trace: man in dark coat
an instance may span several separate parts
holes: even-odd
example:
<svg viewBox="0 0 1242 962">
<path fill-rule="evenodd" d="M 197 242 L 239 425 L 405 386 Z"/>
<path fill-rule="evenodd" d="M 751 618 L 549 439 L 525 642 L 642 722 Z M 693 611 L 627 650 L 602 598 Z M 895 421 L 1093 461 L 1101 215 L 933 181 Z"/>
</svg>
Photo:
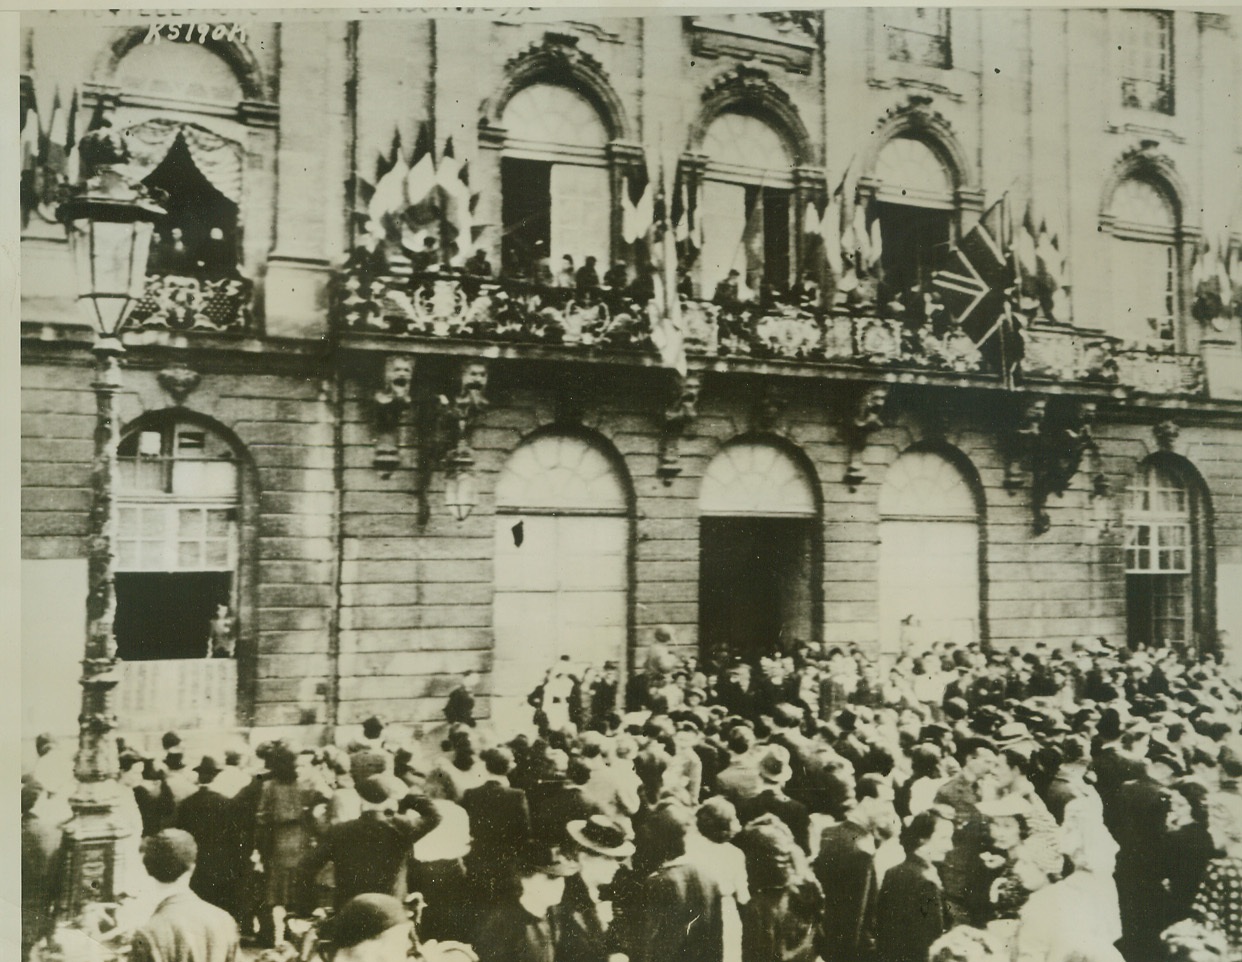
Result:
<svg viewBox="0 0 1242 962">
<path fill-rule="evenodd" d="M 1122 784 L 1113 797 L 1113 830 L 1118 849 L 1114 876 L 1116 883 L 1123 935 L 1118 947 L 1128 962 L 1138 962 L 1159 958 L 1162 951 L 1160 933 L 1168 923 L 1169 897 L 1166 886 L 1167 870 L 1161 854 L 1167 851 L 1166 819 L 1169 809 L 1166 785 L 1171 778 L 1165 761 L 1151 758 L 1143 775 Z"/>
<path fill-rule="evenodd" d="M 215 757 L 205 755 L 194 770 L 198 775 L 199 789 L 178 804 L 175 815 L 175 827 L 188 832 L 194 838 L 198 851 L 195 869 L 190 881 L 191 890 L 208 902 L 231 912 L 236 911 L 237 870 L 242 861 L 243 841 L 237 827 L 231 800 L 210 787 L 221 769 Z"/>
<path fill-rule="evenodd" d="M 189 882 L 195 866 L 197 847 L 190 833 L 176 829 L 166 829 L 144 842 L 143 863 L 148 873 L 160 886 L 158 906 L 148 922 L 137 931 L 133 939 L 129 959 L 133 962 L 235 962 L 239 953 L 239 936 L 237 924 L 226 912 L 204 901 L 191 891 Z"/>
<path fill-rule="evenodd" d="M 556 932 L 556 962 L 607 962 L 614 954 L 631 955 L 631 947 L 623 932 L 623 927 L 614 926 L 613 892 L 612 887 L 624 860 L 634 854 L 635 846 L 629 840 L 628 824 L 598 814 L 587 821 L 572 821 L 567 827 L 572 853 L 579 864 L 579 872 L 567 878 L 563 899 L 551 910 Z"/>
<path fill-rule="evenodd" d="M 577 872 L 577 865 L 557 848 L 536 842 L 525 846 L 514 866 L 515 890 L 504 903 L 493 909 L 484 920 L 473 945 L 480 962 L 556 962 L 557 922 L 551 910 L 563 900 L 566 878 Z"/>
<path fill-rule="evenodd" d="M 21 917 L 22 959 L 26 960 L 33 945 L 44 936 L 50 934 L 54 922 L 53 911 L 55 895 L 57 856 L 61 839 L 61 831 L 35 814 L 34 808 L 44 792 L 41 784 L 31 778 L 26 778 L 21 787 Z"/>
<path fill-rule="evenodd" d="M 935 806 L 913 817 L 902 833 L 901 842 L 906 854 L 906 860 L 886 873 L 877 901 L 876 956 L 878 962 L 927 962 L 930 947 L 950 926 L 949 916 L 942 886 L 935 865 L 942 861 L 952 845 L 954 830 L 950 813 Z"/>
<path fill-rule="evenodd" d="M 792 775 L 788 750 L 780 745 L 771 745 L 760 759 L 758 767 L 759 776 L 764 785 L 763 790 L 753 797 L 741 800 L 736 804 L 738 816 L 743 825 L 765 813 L 773 814 L 787 825 L 800 846 L 809 853 L 810 845 L 810 819 L 807 807 L 784 794 L 783 787 Z"/>
<path fill-rule="evenodd" d="M 309 883 L 329 861 L 335 865 L 334 905 L 338 909 L 355 896 L 367 892 L 387 894 L 403 900 L 407 893 L 406 866 L 412 844 L 438 826 L 441 817 L 431 800 L 425 797 L 405 794 L 406 786 L 393 776 L 377 775 L 364 780 L 357 789 L 364 804 L 361 817 L 331 827 L 317 848 L 313 849 L 302 865 L 302 876 Z M 313 886 L 307 884 L 303 886 L 308 896 Z"/>
<path fill-rule="evenodd" d="M 473 887 L 477 886 L 478 902 L 484 905 L 494 903 L 499 899 L 501 887 L 511 869 L 511 863 L 530 836 L 530 817 L 525 792 L 509 785 L 508 776 L 514 764 L 513 754 L 507 747 L 485 749 L 480 756 L 489 777 L 483 785 L 464 791 L 461 803 L 469 819 L 471 848 L 464 861 Z"/>
<path fill-rule="evenodd" d="M 647 821 L 648 837 L 661 864 L 645 881 L 643 891 L 643 941 L 638 947 L 638 962 L 720 962 L 723 954 L 723 929 L 720 911 L 721 896 L 717 884 L 684 858 L 685 838 L 689 828 L 689 819 L 670 809 L 656 811 Z"/>
<path fill-rule="evenodd" d="M 866 809 L 855 807 L 844 821 L 825 829 L 821 837 L 819 852 L 813 864 L 813 871 L 823 890 L 826 900 L 824 923 L 824 962 L 850 962 L 869 957 L 874 945 L 875 910 L 878 888 L 875 867 L 875 838 L 863 824 Z"/>
<path fill-rule="evenodd" d="M 952 846 L 941 870 L 946 898 L 954 924 L 985 925 L 989 908 L 988 880 L 986 867 L 979 857 L 989 843 L 987 819 L 980 813 L 978 806 L 981 799 L 979 784 L 997 764 L 994 745 L 983 738 L 967 738 L 960 744 L 958 756 L 963 769 L 941 786 L 933 800 L 938 804 L 948 806 L 953 812 L 954 830 Z"/>
</svg>

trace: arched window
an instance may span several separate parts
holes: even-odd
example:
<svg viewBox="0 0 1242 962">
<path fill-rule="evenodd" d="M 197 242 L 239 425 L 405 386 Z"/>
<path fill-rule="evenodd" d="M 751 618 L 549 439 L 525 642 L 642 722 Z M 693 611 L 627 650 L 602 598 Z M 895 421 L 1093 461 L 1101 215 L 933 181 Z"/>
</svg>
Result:
<svg viewBox="0 0 1242 962">
<path fill-rule="evenodd" d="M 962 644 L 979 641 L 981 616 L 979 511 L 973 490 L 957 466 L 939 453 L 913 449 L 902 454 L 887 470 L 879 495 L 880 531 L 879 600 L 881 650 L 891 653 L 945 639 Z"/>
<path fill-rule="evenodd" d="M 594 106 L 583 96 L 562 85 L 538 83 L 518 91 L 505 106 L 502 122 L 507 132 L 501 161 L 503 241 L 501 262 L 507 272 L 536 277 L 544 259 L 553 274 L 561 270 L 566 256 L 572 258 L 574 270 L 583 267 L 587 257 L 595 258 L 597 272 L 602 274 L 608 263 L 611 215 L 611 186 L 605 151 L 608 133 Z"/>
<path fill-rule="evenodd" d="M 892 138 L 882 147 L 877 157 L 874 173 L 877 184 L 873 214 L 879 219 L 882 245 L 881 262 L 883 282 L 882 302 L 887 302 L 892 296 L 930 289 L 931 274 L 943 261 L 951 242 L 955 204 L 953 175 L 937 153 L 924 141 L 916 137 L 899 135 Z"/>
<path fill-rule="evenodd" d="M 1188 646 L 1210 629 L 1211 612 L 1204 600 L 1208 594 L 1205 543 L 1208 539 L 1205 504 L 1188 475 L 1173 462 L 1151 458 L 1141 466 L 1132 483 L 1126 503 L 1126 584 L 1128 640 L 1132 647 Z"/>
<path fill-rule="evenodd" d="M 167 213 L 153 241 L 148 270 L 151 274 L 173 274 L 215 278 L 236 275 L 241 253 L 240 214 L 244 166 L 243 125 L 217 116 L 223 107 L 234 108 L 243 98 L 242 88 L 230 65 L 210 49 L 197 44 L 168 43 L 135 45 L 118 64 L 112 81 L 123 90 L 127 102 L 159 104 L 158 110 L 148 106 L 123 106 L 115 119 L 130 145 L 132 168 L 146 185 L 164 194 Z"/>
<path fill-rule="evenodd" d="M 1144 179 L 1132 177 L 1121 181 L 1114 192 L 1108 212 L 1112 230 L 1111 274 L 1112 304 L 1118 336 L 1145 347 L 1171 351 L 1177 349 L 1179 302 L 1178 208 L 1174 200 L 1164 188 Z"/>
<path fill-rule="evenodd" d="M 814 481 L 806 468 L 778 445 L 763 441 L 738 441 L 724 447 L 709 464 L 702 481 L 700 497 L 700 641 L 704 657 L 721 664 L 734 656 L 751 660 L 813 640 L 817 630 L 818 504 Z"/>
<path fill-rule="evenodd" d="M 115 631 L 118 657 L 130 661 L 204 658 L 214 655 L 232 657 L 236 625 L 219 622 L 237 610 L 239 479 L 237 463 L 227 441 L 203 427 L 181 420 L 169 420 L 160 426 L 138 430 L 121 441 L 116 486 L 117 535 Z"/>
<path fill-rule="evenodd" d="M 703 234 L 701 289 L 709 297 L 732 270 L 738 271 L 739 293 L 746 300 L 747 289 L 756 295 L 764 284 L 774 293 L 786 292 L 791 279 L 793 218 L 792 197 L 794 160 L 780 134 L 762 119 L 744 113 L 727 111 L 717 116 L 705 130 L 700 149 L 707 158 L 701 202 Z"/>
<path fill-rule="evenodd" d="M 492 676 L 492 716 L 498 724 L 530 721 L 526 698 L 557 660 L 566 655 L 574 665 L 601 665 L 612 660 L 624 671 L 628 640 L 629 556 L 630 531 L 628 482 L 601 447 L 576 435 L 544 432 L 525 442 L 512 453 L 500 474 L 496 489 L 493 623 L 495 642 Z"/>
</svg>

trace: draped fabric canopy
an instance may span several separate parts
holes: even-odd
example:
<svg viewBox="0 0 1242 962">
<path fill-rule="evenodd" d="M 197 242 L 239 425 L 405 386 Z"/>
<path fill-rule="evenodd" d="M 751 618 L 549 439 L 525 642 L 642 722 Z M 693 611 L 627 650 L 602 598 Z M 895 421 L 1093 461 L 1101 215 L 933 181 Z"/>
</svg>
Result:
<svg viewBox="0 0 1242 962">
<path fill-rule="evenodd" d="M 131 157 L 130 165 L 138 180 L 146 177 L 160 164 L 179 135 L 183 138 L 196 166 L 213 187 L 235 204 L 241 206 L 242 190 L 242 149 L 240 144 L 196 125 L 172 120 L 154 119 L 127 128 L 124 133 L 130 147 Z"/>
</svg>

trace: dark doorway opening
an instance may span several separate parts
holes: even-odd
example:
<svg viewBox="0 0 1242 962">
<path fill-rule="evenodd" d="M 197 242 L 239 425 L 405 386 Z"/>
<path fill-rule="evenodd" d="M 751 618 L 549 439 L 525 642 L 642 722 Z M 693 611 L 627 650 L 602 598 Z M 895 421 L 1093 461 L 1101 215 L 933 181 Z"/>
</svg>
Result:
<svg viewBox="0 0 1242 962">
<path fill-rule="evenodd" d="M 501 162 L 502 218 L 503 231 L 502 252 L 502 269 L 507 275 L 534 277 L 539 261 L 547 258 L 550 241 L 551 185 L 551 164 L 543 161 L 504 157 Z"/>
<path fill-rule="evenodd" d="M 952 220 L 950 211 L 878 202 L 876 208 L 880 223 L 882 245 L 883 299 L 910 291 L 930 291 L 933 272 L 942 267 L 950 249 Z"/>
<path fill-rule="evenodd" d="M 127 661 L 158 659 L 186 659 L 207 657 L 210 651 L 211 622 L 218 605 L 232 605 L 232 572 L 122 572 L 115 575 L 117 606 L 114 626 L 118 657 Z"/>
<path fill-rule="evenodd" d="M 812 640 L 814 607 L 812 546 L 815 523 L 811 518 L 702 518 L 700 537 L 700 640 L 702 656 L 720 665 L 737 656 L 750 663 L 779 651 L 791 651 L 797 643 Z"/>
</svg>

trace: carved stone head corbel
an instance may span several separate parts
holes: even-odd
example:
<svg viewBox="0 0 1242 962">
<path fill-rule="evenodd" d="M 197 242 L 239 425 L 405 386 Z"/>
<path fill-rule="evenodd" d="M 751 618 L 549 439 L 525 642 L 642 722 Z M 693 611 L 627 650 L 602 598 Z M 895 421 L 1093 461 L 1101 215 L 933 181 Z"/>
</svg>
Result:
<svg viewBox="0 0 1242 962">
<path fill-rule="evenodd" d="M 677 376 L 672 387 L 672 401 L 663 414 L 659 461 L 657 472 L 666 485 L 671 484 L 672 480 L 681 473 L 680 456 L 680 439 L 697 416 L 697 407 L 702 387 L 701 377 L 697 374 L 688 374 L 684 376 Z"/>
<path fill-rule="evenodd" d="M 848 463 L 843 479 L 853 492 L 867 477 L 861 458 L 873 433 L 886 426 L 885 411 L 889 398 L 889 387 L 885 385 L 870 385 L 863 389 L 847 412 L 842 427 L 842 433 L 847 445 Z"/>
<path fill-rule="evenodd" d="M 399 443 L 400 420 L 403 414 L 412 404 L 411 394 L 413 385 L 414 362 L 411 357 L 404 355 L 390 355 L 385 359 L 380 387 L 373 394 L 375 417 L 375 446 L 372 464 L 385 478 L 400 466 Z"/>
</svg>

